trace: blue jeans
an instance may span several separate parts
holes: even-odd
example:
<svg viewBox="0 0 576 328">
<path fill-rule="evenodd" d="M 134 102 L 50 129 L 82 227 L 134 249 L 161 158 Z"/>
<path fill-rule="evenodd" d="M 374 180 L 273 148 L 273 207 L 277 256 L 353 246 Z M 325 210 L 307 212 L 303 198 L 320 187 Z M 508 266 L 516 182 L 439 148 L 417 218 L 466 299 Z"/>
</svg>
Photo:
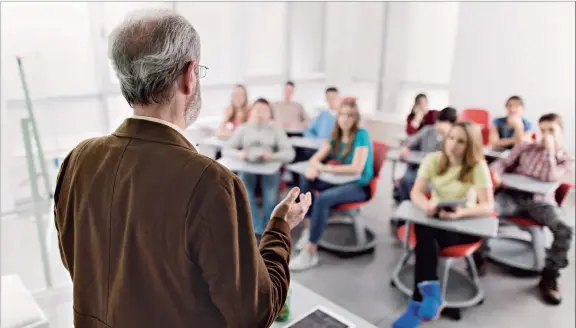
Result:
<svg viewBox="0 0 576 328">
<path fill-rule="evenodd" d="M 310 219 L 310 235 L 309 240 L 313 245 L 318 243 L 328 223 L 331 208 L 341 204 L 368 200 L 370 196 L 370 190 L 369 186 L 364 186 L 354 182 L 342 185 L 333 185 L 319 180 L 311 181 L 302 176 L 300 182 L 300 188 L 302 193 L 310 191 L 313 195 L 312 205 L 308 212 Z M 321 191 L 318 195 L 314 196 L 313 190 Z"/>
<path fill-rule="evenodd" d="M 399 201 L 401 202 L 406 200 L 410 200 L 410 193 L 413 186 L 417 177 L 417 168 L 408 167 L 404 175 L 399 182 L 398 191 Z"/>
<path fill-rule="evenodd" d="M 273 210 L 277 204 L 278 200 L 279 188 L 281 180 L 280 172 L 270 175 L 261 175 L 243 172 L 239 172 L 238 175 L 245 185 L 251 210 L 254 228 L 256 234 L 261 234 L 263 233 L 270 218 Z M 263 214 L 256 205 L 255 200 L 255 195 L 258 178 L 260 178 L 261 193 L 263 200 Z"/>
</svg>

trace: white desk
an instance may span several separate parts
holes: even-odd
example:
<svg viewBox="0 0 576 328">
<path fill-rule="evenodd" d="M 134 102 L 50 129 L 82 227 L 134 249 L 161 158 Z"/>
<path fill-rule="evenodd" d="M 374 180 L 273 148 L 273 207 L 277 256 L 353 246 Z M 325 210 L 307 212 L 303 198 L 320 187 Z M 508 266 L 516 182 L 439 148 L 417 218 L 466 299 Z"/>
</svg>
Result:
<svg viewBox="0 0 576 328">
<path fill-rule="evenodd" d="M 416 165 L 420 165 L 428 153 L 424 152 L 416 151 L 410 151 L 406 157 L 404 158 L 400 158 L 400 155 L 399 150 L 395 149 L 391 149 L 393 150 L 389 150 L 387 154 L 387 158 L 392 161 L 401 161 L 410 164 Z"/>
<path fill-rule="evenodd" d="M 199 142 L 199 145 L 204 145 L 212 147 L 219 149 L 223 148 L 226 144 L 227 140 L 226 138 L 220 138 L 216 136 L 211 136 L 209 137 L 204 139 Z"/>
<path fill-rule="evenodd" d="M 485 147 L 484 150 L 484 154 L 487 158 L 488 157 L 496 159 L 501 159 L 506 158 L 509 154 L 510 151 L 505 149 L 496 149 L 489 147 Z"/>
<path fill-rule="evenodd" d="M 553 194 L 560 184 L 560 182 L 546 182 L 537 180 L 526 176 L 515 174 L 502 174 L 502 181 L 505 187 L 518 190 L 536 194 L 542 194 L 546 195 Z"/>
<path fill-rule="evenodd" d="M 428 217 L 423 210 L 422 210 L 410 201 L 403 201 L 397 209 L 393 217 L 417 224 L 424 225 L 439 229 L 482 237 L 494 237 L 497 235 L 498 227 L 498 219 L 494 217 L 483 217 L 453 220 L 449 221 Z"/>
<path fill-rule="evenodd" d="M 268 175 L 273 174 L 279 171 L 283 163 L 276 161 L 265 162 L 259 163 L 253 163 L 233 158 L 228 158 L 222 157 L 217 161 L 221 164 L 226 167 L 230 170 L 236 172 L 243 172 L 255 174 Z"/>
<path fill-rule="evenodd" d="M 369 322 L 351 313 L 345 309 L 337 305 L 325 298 L 317 294 L 300 284 L 292 280 L 290 284 L 291 291 L 290 308 L 291 315 L 289 320 L 285 322 L 274 322 L 270 328 L 283 328 L 294 322 L 298 318 L 314 308 L 316 306 L 320 305 L 340 316 L 356 326 L 356 328 L 377 328 Z"/>
<path fill-rule="evenodd" d="M 326 141 L 323 139 L 317 139 L 302 137 L 291 137 L 289 139 L 292 145 L 292 146 L 301 148 L 314 149 L 316 150 L 320 148 Z"/>
<path fill-rule="evenodd" d="M 318 179 L 332 184 L 338 185 L 353 182 L 359 179 L 360 175 L 339 174 L 335 174 L 327 172 L 320 172 Z M 287 165 L 286 168 L 287 170 L 303 175 L 305 174 L 307 169 L 308 169 L 309 163 L 308 161 L 302 161 L 304 162 L 299 162 Z"/>
<path fill-rule="evenodd" d="M 305 130 L 305 128 L 301 127 L 286 127 L 285 130 L 287 134 L 303 134 Z"/>
</svg>

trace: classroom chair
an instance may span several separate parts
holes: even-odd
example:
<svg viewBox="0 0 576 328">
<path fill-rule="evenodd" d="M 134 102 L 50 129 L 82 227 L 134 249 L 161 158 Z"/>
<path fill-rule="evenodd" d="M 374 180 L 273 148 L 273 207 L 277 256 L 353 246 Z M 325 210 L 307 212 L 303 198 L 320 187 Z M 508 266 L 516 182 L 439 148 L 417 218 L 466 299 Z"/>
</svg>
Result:
<svg viewBox="0 0 576 328">
<path fill-rule="evenodd" d="M 524 238 L 504 235 L 489 239 L 488 243 L 490 250 L 488 258 L 494 262 L 519 271 L 522 275 L 529 274 L 539 275 L 544 267 L 546 254 L 546 244 L 544 230 L 544 226 L 530 218 L 524 217 L 500 217 L 501 222 L 507 224 L 515 226 L 524 231 L 528 232 L 531 238 Z M 563 183 L 555 190 L 555 202 L 561 207 L 571 188 L 575 188 L 575 184 Z"/>
<path fill-rule="evenodd" d="M 485 109 L 471 108 L 469 109 L 464 109 L 461 113 L 459 119 L 461 121 L 467 121 L 476 123 L 482 126 L 482 128 L 489 128 L 490 122 L 490 113 Z"/>
<path fill-rule="evenodd" d="M 374 171 L 374 176 L 370 183 L 370 198 L 366 201 L 342 204 L 335 208 L 336 211 L 341 212 L 348 217 L 344 220 L 330 220 L 327 229 L 319 243 L 319 247 L 332 252 L 343 257 L 349 257 L 372 252 L 374 251 L 376 240 L 374 232 L 368 228 L 363 217 L 360 215 L 360 208 L 366 204 L 373 198 L 376 193 L 377 184 L 380 176 L 380 169 L 385 161 L 389 146 L 383 143 L 374 140 L 373 145 L 374 163 L 373 161 Z M 346 237 L 344 241 L 342 238 L 325 238 L 330 235 L 328 230 L 335 229 L 339 230 L 343 229 L 350 230 L 351 227 L 353 231 L 352 236 Z M 336 236 L 341 237 L 343 233 Z"/>
</svg>

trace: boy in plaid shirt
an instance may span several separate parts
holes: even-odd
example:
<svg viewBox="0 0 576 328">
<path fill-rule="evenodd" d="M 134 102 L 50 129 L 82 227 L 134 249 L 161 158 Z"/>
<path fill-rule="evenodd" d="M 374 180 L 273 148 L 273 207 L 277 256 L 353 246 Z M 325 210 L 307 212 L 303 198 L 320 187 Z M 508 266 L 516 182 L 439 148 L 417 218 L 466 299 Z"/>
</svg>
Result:
<svg viewBox="0 0 576 328">
<path fill-rule="evenodd" d="M 572 232 L 569 226 L 564 221 L 564 214 L 554 200 L 554 195 L 539 195 L 511 189 L 502 188 L 495 194 L 495 201 L 496 209 L 500 216 L 506 217 L 517 216 L 528 217 L 547 227 L 552 231 L 554 239 L 547 256 L 539 287 L 541 293 L 545 301 L 550 304 L 557 305 L 561 303 L 561 296 L 557 282 L 560 270 L 568 266 L 567 254 L 571 244 Z M 496 161 L 491 166 L 496 187 L 501 184 L 501 175 L 506 172 L 518 174 L 549 182 L 558 180 L 572 167 L 573 159 L 562 149 L 562 135 L 563 125 L 560 117 L 554 113 L 543 115 L 538 122 L 541 132 L 541 142 L 519 144 L 514 147 L 507 158 Z"/>
</svg>

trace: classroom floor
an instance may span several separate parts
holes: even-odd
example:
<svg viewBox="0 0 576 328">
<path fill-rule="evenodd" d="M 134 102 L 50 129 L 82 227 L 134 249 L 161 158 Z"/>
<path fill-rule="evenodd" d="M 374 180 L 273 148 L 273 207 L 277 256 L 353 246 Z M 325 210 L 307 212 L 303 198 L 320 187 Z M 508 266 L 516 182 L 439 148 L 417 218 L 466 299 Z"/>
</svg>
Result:
<svg viewBox="0 0 576 328">
<path fill-rule="evenodd" d="M 321 253 L 321 266 L 306 272 L 292 274 L 292 279 L 296 280 L 312 290 L 371 322 L 378 327 L 390 327 L 394 319 L 399 316 L 406 306 L 407 298 L 389 285 L 391 272 L 402 251 L 400 245 L 390 232 L 388 220 L 391 209 L 390 165 L 386 165 L 382 172 L 383 179 L 380 184 L 376 199 L 362 211 L 369 224 L 377 233 L 378 243 L 376 251 L 372 254 L 350 259 L 341 259 L 325 253 Z M 512 327 L 520 325 L 525 328 L 558 327 L 575 327 L 575 281 L 574 250 L 572 249 L 569 259 L 572 265 L 562 273 L 561 284 L 564 300 L 562 305 L 555 307 L 548 306 L 541 303 L 536 292 L 537 278 L 516 278 L 495 266 L 490 264 L 488 274 L 481 279 L 486 295 L 483 305 L 462 311 L 462 321 L 457 322 L 445 319 L 429 323 L 425 327 Z M 19 273 L 29 288 L 34 289 L 41 287 L 43 281 L 37 241 L 30 232 L 34 230 L 32 221 L 28 218 L 18 218 L 2 221 L 2 251 L 1 256 L 2 274 Z M 38 293 L 37 298 L 41 306 L 46 312 L 53 328 L 72 328 L 71 287 L 64 287 L 50 293 Z M 52 271 L 58 284 L 67 281 L 66 273 L 61 267 L 57 249 L 52 249 L 50 256 L 52 263 Z M 565 207 L 570 224 L 574 225 L 574 194 L 572 194 Z M 299 229 L 293 233 L 298 237 Z"/>
</svg>

